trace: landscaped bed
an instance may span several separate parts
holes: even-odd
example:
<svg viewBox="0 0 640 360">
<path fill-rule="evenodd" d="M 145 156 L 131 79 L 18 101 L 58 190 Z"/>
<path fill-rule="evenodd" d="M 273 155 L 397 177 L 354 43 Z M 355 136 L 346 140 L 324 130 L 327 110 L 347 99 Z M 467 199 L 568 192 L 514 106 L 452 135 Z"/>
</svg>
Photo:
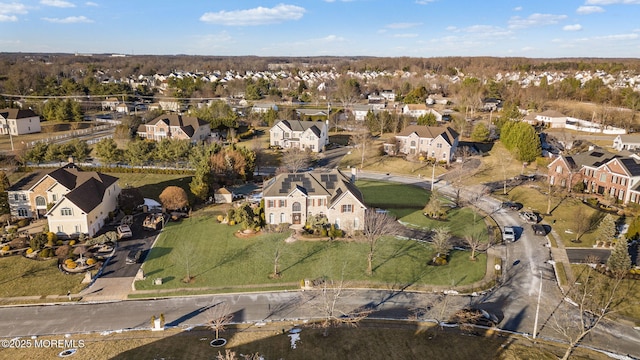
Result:
<svg viewBox="0 0 640 360">
<path fill-rule="evenodd" d="M 486 268 L 486 258 L 482 254 L 475 263 L 468 260 L 468 253 L 455 251 L 451 253 L 449 265 L 437 267 L 427 265 L 433 254 L 429 246 L 413 241 L 388 238 L 381 240 L 373 261 L 374 272 L 372 276 L 365 275 L 368 244 L 351 241 L 297 241 L 289 244 L 283 241 L 289 234 L 263 234 L 249 238 L 239 238 L 233 235 L 240 227 L 220 224 L 211 216 L 196 216 L 178 223 L 169 223 L 155 246 L 150 252 L 143 267 L 148 279 L 136 282 L 136 289 L 145 290 L 207 287 L 249 289 L 267 284 L 299 284 L 302 279 L 315 279 L 323 277 L 338 279 L 343 276 L 345 280 L 364 286 L 377 286 L 413 284 L 417 286 L 436 285 L 467 285 L 482 279 Z M 275 280 L 269 277 L 274 267 L 274 254 L 278 247 L 280 252 L 279 268 L 281 276 Z M 187 258 L 189 262 L 189 272 L 193 279 L 189 284 L 183 281 L 187 275 Z M 156 278 L 162 278 L 162 285 L 153 285 Z"/>
</svg>

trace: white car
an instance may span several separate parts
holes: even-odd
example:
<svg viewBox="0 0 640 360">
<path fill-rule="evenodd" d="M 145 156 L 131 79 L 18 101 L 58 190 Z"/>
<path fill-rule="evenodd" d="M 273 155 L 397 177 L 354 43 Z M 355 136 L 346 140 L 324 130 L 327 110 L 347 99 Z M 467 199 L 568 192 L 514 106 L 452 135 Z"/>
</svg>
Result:
<svg viewBox="0 0 640 360">
<path fill-rule="evenodd" d="M 117 231 L 118 237 L 119 239 L 130 238 L 132 237 L 132 232 L 129 226 L 130 225 L 121 225 L 117 227 Z"/>
<path fill-rule="evenodd" d="M 505 241 L 514 242 L 516 239 L 515 235 L 515 231 L 513 227 L 511 226 L 505 226 L 503 230 L 503 240 Z"/>
</svg>

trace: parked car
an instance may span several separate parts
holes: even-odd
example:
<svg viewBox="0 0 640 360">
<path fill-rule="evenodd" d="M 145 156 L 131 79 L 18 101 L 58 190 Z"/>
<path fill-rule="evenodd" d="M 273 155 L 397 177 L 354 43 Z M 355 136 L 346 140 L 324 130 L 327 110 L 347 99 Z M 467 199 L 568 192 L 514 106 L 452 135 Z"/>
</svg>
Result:
<svg viewBox="0 0 640 360">
<path fill-rule="evenodd" d="M 131 238 L 132 236 L 132 232 L 130 227 L 128 226 L 130 225 L 121 225 L 117 227 L 117 232 L 119 240 L 120 239 Z"/>
<path fill-rule="evenodd" d="M 506 241 L 513 242 L 516 240 L 515 231 L 513 227 L 511 226 L 505 226 L 503 230 L 503 240 Z"/>
<path fill-rule="evenodd" d="M 126 263 L 127 264 L 134 264 L 139 262 L 141 258 L 142 254 L 142 250 L 132 250 L 127 254 Z"/>
<path fill-rule="evenodd" d="M 544 236 L 546 235 L 546 231 L 544 227 L 544 226 L 537 224 L 532 224 L 532 228 L 535 235 Z"/>
<path fill-rule="evenodd" d="M 507 201 L 502 203 L 502 208 L 513 210 L 517 211 L 518 210 L 522 209 L 523 205 L 520 203 Z"/>
<path fill-rule="evenodd" d="M 520 212 L 520 217 L 527 222 L 535 224 L 538 223 L 538 217 L 535 213 L 527 211 L 522 211 L 524 212 Z"/>
</svg>

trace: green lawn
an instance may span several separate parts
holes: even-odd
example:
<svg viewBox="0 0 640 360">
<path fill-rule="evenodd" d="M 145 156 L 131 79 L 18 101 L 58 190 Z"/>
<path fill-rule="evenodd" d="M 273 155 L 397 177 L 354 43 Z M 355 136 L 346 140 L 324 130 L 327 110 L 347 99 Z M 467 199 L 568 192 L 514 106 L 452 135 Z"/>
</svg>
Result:
<svg viewBox="0 0 640 360">
<path fill-rule="evenodd" d="M 161 192 L 168 186 L 178 186 L 184 189 L 191 198 L 192 195 L 189 189 L 189 185 L 192 176 L 188 175 L 146 174 L 148 173 L 107 173 L 110 175 L 119 178 L 118 184 L 123 188 L 130 186 L 133 187 L 138 187 L 141 191 L 144 197 L 158 200 Z"/>
<path fill-rule="evenodd" d="M 427 229 L 431 229 L 445 226 L 448 227 L 452 235 L 463 238 L 466 235 L 471 235 L 479 237 L 484 241 L 488 240 L 487 229 L 483 216 L 479 213 L 475 212 L 475 222 L 474 219 L 474 211 L 469 208 L 456 208 L 451 210 L 447 213 L 447 217 L 445 221 L 435 220 L 424 216 L 422 210 L 412 212 L 399 219 L 403 223 L 416 227 Z"/>
<path fill-rule="evenodd" d="M 78 274 L 72 275 L 62 273 L 57 267 L 57 259 L 43 261 L 27 259 L 21 256 L 17 255 L 0 258 L 0 298 L 5 297 L 59 295 L 65 295 L 69 291 L 76 293 L 80 291 L 84 286 L 81 282 L 85 274 Z"/>
<path fill-rule="evenodd" d="M 416 186 L 411 185 L 369 180 L 357 180 L 356 185 L 362 193 L 365 201 L 368 206 L 385 209 L 398 218 L 401 218 L 417 210 L 422 210 L 429 200 L 430 192 Z"/>
<path fill-rule="evenodd" d="M 388 284 L 403 286 L 407 284 L 424 285 L 467 285 L 483 278 L 486 267 L 486 259 L 483 255 L 478 262 L 467 261 L 468 254 L 463 252 L 453 252 L 449 266 L 437 267 L 428 266 L 427 262 L 432 254 L 431 249 L 413 241 L 390 239 L 381 240 L 374 259 L 374 274 L 370 277 L 365 274 L 367 247 L 364 243 L 340 241 L 299 241 L 292 243 L 284 243 L 285 234 L 269 234 L 256 236 L 252 238 L 237 238 L 233 234 L 239 227 L 218 224 L 213 217 L 201 216 L 187 219 L 180 223 L 170 223 L 147 258 L 143 266 L 147 279 L 136 283 L 136 288 L 141 290 L 150 289 L 192 288 L 205 287 L 259 287 L 266 284 L 297 284 L 303 279 L 314 279 L 322 277 L 337 279 L 343 276 L 345 280 L 362 285 L 381 286 Z M 268 277 L 273 270 L 274 253 L 278 246 L 281 252 L 280 269 L 283 276 L 279 279 L 273 280 Z M 186 277 L 186 258 L 190 259 L 191 266 L 190 270 L 195 279 L 191 284 L 180 281 Z M 152 285 L 153 279 L 163 277 L 163 285 Z M 189 250 L 181 251 L 181 244 L 185 244 L 184 248 Z"/>
</svg>

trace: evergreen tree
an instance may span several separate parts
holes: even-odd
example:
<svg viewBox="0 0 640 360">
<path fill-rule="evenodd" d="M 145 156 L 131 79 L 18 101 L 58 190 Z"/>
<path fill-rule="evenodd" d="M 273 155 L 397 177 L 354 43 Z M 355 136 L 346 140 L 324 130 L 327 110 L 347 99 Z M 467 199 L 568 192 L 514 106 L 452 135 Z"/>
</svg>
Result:
<svg viewBox="0 0 640 360">
<path fill-rule="evenodd" d="M 9 214 L 10 210 L 8 200 L 8 195 L 7 191 L 9 190 L 10 185 L 8 177 L 4 171 L 0 171 L 0 215 Z"/>
<path fill-rule="evenodd" d="M 596 239 L 599 241 L 606 241 L 604 242 L 612 241 L 616 233 L 616 227 L 615 220 L 611 214 L 607 214 L 602 220 L 598 226 L 596 233 Z"/>
<path fill-rule="evenodd" d="M 616 243 L 607 262 L 607 267 L 613 272 L 617 274 L 623 274 L 630 269 L 632 265 L 630 255 L 628 249 L 628 245 L 627 241 L 625 237 L 621 237 Z"/>
<path fill-rule="evenodd" d="M 478 142 L 484 142 L 488 141 L 490 133 L 488 128 L 487 127 L 484 123 L 478 123 L 475 127 L 471 135 L 472 140 Z"/>
</svg>

